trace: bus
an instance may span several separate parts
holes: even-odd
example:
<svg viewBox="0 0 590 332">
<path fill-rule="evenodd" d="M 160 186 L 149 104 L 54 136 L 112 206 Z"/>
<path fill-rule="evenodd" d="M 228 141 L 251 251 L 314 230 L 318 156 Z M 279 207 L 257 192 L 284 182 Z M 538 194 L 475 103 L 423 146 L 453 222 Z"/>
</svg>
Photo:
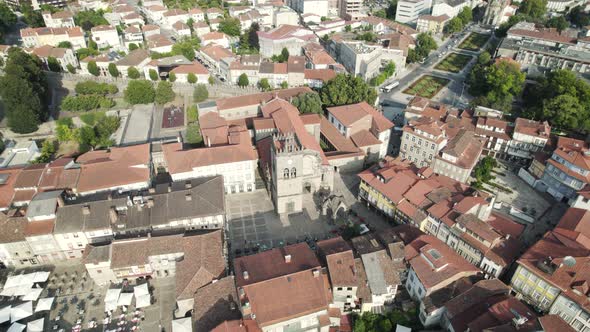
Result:
<svg viewBox="0 0 590 332">
<path fill-rule="evenodd" d="M 399 81 L 395 81 L 391 83 L 382 87 L 381 90 L 383 92 L 389 92 L 393 89 L 399 85 Z"/>
</svg>

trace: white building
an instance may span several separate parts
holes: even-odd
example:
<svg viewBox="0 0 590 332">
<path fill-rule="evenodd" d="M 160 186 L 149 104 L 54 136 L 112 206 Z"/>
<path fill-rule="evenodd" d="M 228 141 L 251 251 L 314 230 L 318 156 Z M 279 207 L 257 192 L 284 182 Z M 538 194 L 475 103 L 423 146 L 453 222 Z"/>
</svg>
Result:
<svg viewBox="0 0 590 332">
<path fill-rule="evenodd" d="M 288 3 L 290 7 L 302 15 L 313 13 L 319 15 L 323 17 L 328 17 L 328 0 L 290 0 Z"/>
<path fill-rule="evenodd" d="M 471 0 L 435 0 L 432 6 L 432 16 L 436 16 L 445 15 L 449 16 L 451 18 L 456 17 L 463 8 L 467 7 L 471 7 Z"/>
<path fill-rule="evenodd" d="M 48 66 L 48 58 L 55 58 L 59 64 L 62 71 L 68 71 L 68 65 L 70 65 L 74 68 L 79 68 L 79 63 L 77 57 L 71 48 L 58 48 L 47 45 L 36 48 L 31 52 L 38 56 L 45 65 Z"/>
<path fill-rule="evenodd" d="M 75 26 L 74 18 L 72 13 L 68 11 L 61 11 L 54 13 L 48 11 L 44 11 L 42 14 L 43 19 L 46 27 L 53 28 L 59 28 L 63 27 L 66 28 L 70 28 Z"/>
<path fill-rule="evenodd" d="M 260 31 L 258 32 L 260 47 L 260 54 L 265 57 L 271 57 L 280 54 L 283 48 L 287 48 L 290 55 L 302 55 L 302 47 L 307 43 L 311 41 L 317 42 L 318 40 L 317 36 L 310 30 L 305 29 L 298 26 L 287 25 L 283 25 L 267 32 Z"/>
<path fill-rule="evenodd" d="M 97 45 L 99 49 L 111 47 L 117 48 L 121 45 L 119 36 L 116 28 L 112 26 L 100 25 L 101 26 L 96 26 L 91 29 L 91 38 Z"/>
<path fill-rule="evenodd" d="M 420 15 L 425 15 L 430 14 L 430 12 L 432 1 L 430 0 L 401 0 L 403 1 L 398 1 L 397 6 L 395 21 L 402 23 L 415 23 Z"/>
<path fill-rule="evenodd" d="M 65 42 L 66 41 L 71 43 L 74 50 L 86 47 L 86 41 L 84 35 L 84 33 L 80 27 L 66 28 L 49 28 L 43 27 L 41 28 L 31 28 L 21 29 L 20 32 L 23 42 L 23 47 L 37 47 L 45 45 L 56 46 L 61 42 Z"/>
</svg>

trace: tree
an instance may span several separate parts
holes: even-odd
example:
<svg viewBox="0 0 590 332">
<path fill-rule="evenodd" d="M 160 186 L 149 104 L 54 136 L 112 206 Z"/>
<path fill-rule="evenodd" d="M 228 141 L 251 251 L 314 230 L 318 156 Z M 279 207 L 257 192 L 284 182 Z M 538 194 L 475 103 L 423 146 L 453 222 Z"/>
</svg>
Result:
<svg viewBox="0 0 590 332">
<path fill-rule="evenodd" d="M 568 18 L 572 24 L 576 25 L 577 27 L 581 27 L 586 26 L 590 24 L 590 14 L 583 11 L 583 9 L 581 6 L 577 6 L 573 8 L 572 8 L 569 14 L 568 13 Z"/>
<path fill-rule="evenodd" d="M 124 92 L 124 97 L 127 102 L 131 104 L 146 104 L 154 102 L 155 96 L 155 90 L 152 83 L 146 80 L 131 80 Z"/>
<path fill-rule="evenodd" d="M 5 2 L 1 2 L 3 3 L 0 3 L 0 41 L 2 37 L 11 27 L 12 27 L 16 25 L 17 21 L 17 17 Z"/>
<path fill-rule="evenodd" d="M 76 68 L 71 64 L 67 64 L 66 69 L 67 69 L 69 73 L 74 74 L 76 73 Z"/>
<path fill-rule="evenodd" d="M 193 84 L 197 83 L 198 78 L 197 77 L 194 73 L 190 73 L 187 75 L 187 79 L 188 83 Z"/>
<path fill-rule="evenodd" d="M 149 69 L 149 76 L 152 81 L 154 81 L 158 80 L 158 74 L 156 70 L 154 69 Z"/>
<path fill-rule="evenodd" d="M 467 6 L 466 6 L 460 11 L 457 17 L 461 20 L 463 26 L 467 25 L 469 23 L 473 20 L 473 13 L 471 7 Z"/>
<path fill-rule="evenodd" d="M 194 60 L 195 56 L 195 50 L 200 48 L 200 40 L 196 37 L 191 38 L 186 38 L 174 44 L 172 48 L 172 54 L 177 55 L 181 55 L 185 56 L 189 60 Z"/>
<path fill-rule="evenodd" d="M 108 70 L 111 76 L 114 77 L 118 77 L 120 74 L 118 69 L 115 63 L 109 63 L 108 68 Z"/>
<path fill-rule="evenodd" d="M 174 72 L 170 72 L 169 75 L 168 80 L 171 82 L 175 82 L 176 80 L 176 74 Z"/>
<path fill-rule="evenodd" d="M 248 31 L 248 43 L 250 47 L 259 50 L 260 46 L 259 45 L 258 31 L 260 30 L 260 26 L 257 22 L 253 22 L 255 23 L 252 23 Z"/>
<path fill-rule="evenodd" d="M 130 52 L 131 51 L 138 49 L 139 47 L 138 45 L 134 43 L 130 43 L 128 47 Z"/>
<path fill-rule="evenodd" d="M 211 85 L 215 84 L 215 80 L 213 76 L 209 76 L 208 81 L 209 84 Z"/>
<path fill-rule="evenodd" d="M 96 124 L 95 129 L 96 136 L 97 140 L 96 139 L 96 144 L 104 147 L 108 147 L 114 144 L 114 142 L 111 138 L 111 135 L 116 132 L 120 125 L 120 119 L 115 116 L 105 116 Z"/>
<path fill-rule="evenodd" d="M 282 61 L 280 62 L 286 62 L 288 59 L 290 55 L 288 50 L 285 46 L 281 51 L 281 56 L 280 54 Z"/>
<path fill-rule="evenodd" d="M 80 11 L 74 15 L 74 20 L 77 26 L 81 26 L 83 30 L 88 31 L 93 27 L 100 25 L 108 25 L 109 23 L 104 17 L 104 10 L 93 11 L 95 10 L 87 10 L 85 11 Z"/>
<path fill-rule="evenodd" d="M 261 78 L 263 79 L 259 80 L 258 85 L 257 83 L 259 89 L 260 89 L 263 91 L 269 91 L 272 89 L 267 78 Z"/>
<path fill-rule="evenodd" d="M 484 106 L 502 110 L 507 112 L 511 110 L 513 98 L 521 93 L 525 78 L 525 74 L 521 72 L 518 63 L 511 61 L 499 61 L 488 66 L 476 65 L 473 70 L 468 79 L 469 87 L 469 91 L 473 96 L 480 97 L 475 100 L 477 104 Z"/>
<path fill-rule="evenodd" d="M 565 18 L 564 16 L 558 16 L 550 18 L 546 23 L 546 26 L 551 28 L 555 28 L 560 32 L 564 31 L 565 30 L 569 27 L 569 23 Z"/>
<path fill-rule="evenodd" d="M 4 70 L 4 75 L 0 77 L 0 96 L 5 107 L 8 126 L 11 130 L 17 133 L 29 133 L 37 130 L 40 123 L 48 118 L 49 92 L 46 76 L 42 70 L 42 64 L 38 57 L 29 55 L 20 49 L 14 47 L 9 49 L 8 56 Z"/>
<path fill-rule="evenodd" d="M 198 84 L 195 88 L 193 95 L 194 101 L 198 103 L 201 102 L 205 101 L 209 96 L 207 88 L 204 84 Z"/>
<path fill-rule="evenodd" d="M 161 105 L 174 100 L 175 94 L 172 88 L 172 84 L 170 82 L 164 81 L 160 81 L 157 86 L 157 87 L 155 91 L 155 102 Z"/>
<path fill-rule="evenodd" d="M 94 76 L 99 76 L 100 72 L 98 67 L 96 63 L 96 61 L 92 60 L 93 61 L 89 61 L 87 65 L 87 69 L 90 74 Z"/>
<path fill-rule="evenodd" d="M 444 27 L 445 33 L 450 35 L 451 34 L 461 31 L 463 29 L 463 25 L 462 21 L 459 17 L 455 17 L 450 20 L 447 23 Z"/>
<path fill-rule="evenodd" d="M 324 84 L 320 91 L 320 96 L 324 105 L 329 106 L 336 106 L 357 103 L 365 101 L 371 105 L 375 103 L 377 96 L 375 89 L 371 87 L 360 77 L 356 77 L 344 74 L 338 74 L 337 76 Z"/>
<path fill-rule="evenodd" d="M 352 30 L 352 26 L 350 25 L 346 25 L 345 28 L 345 32 L 351 32 Z"/>
<path fill-rule="evenodd" d="M 114 84 L 102 83 L 91 80 L 84 81 L 76 83 L 75 89 L 76 93 L 80 95 L 101 95 L 116 94 L 118 91 L 118 87 Z"/>
<path fill-rule="evenodd" d="M 46 139 L 42 144 L 40 155 L 32 162 L 35 163 L 46 163 L 50 161 L 51 161 L 52 156 L 55 154 L 56 150 L 55 142 L 52 140 Z"/>
<path fill-rule="evenodd" d="M 240 21 L 236 18 L 234 18 L 228 17 L 221 21 L 219 24 L 218 30 L 230 36 L 239 36 L 241 31 L 241 25 Z"/>
<path fill-rule="evenodd" d="M 299 112 L 303 114 L 306 113 L 311 113 L 322 114 L 322 102 L 319 94 L 315 93 L 305 93 L 293 98 L 292 98 L 291 102 L 294 106 L 298 108 Z"/>
<path fill-rule="evenodd" d="M 66 142 L 74 140 L 75 136 L 75 126 L 73 123 L 72 118 L 61 118 L 56 121 L 56 137 L 59 142 Z"/>
<path fill-rule="evenodd" d="M 53 72 L 61 72 L 61 66 L 57 59 L 55 57 L 49 56 L 47 59 L 47 65 L 49 70 Z"/>
<path fill-rule="evenodd" d="M 187 108 L 187 117 L 188 123 L 192 123 L 198 121 L 198 117 L 199 117 L 198 113 L 198 109 L 197 105 L 192 105 Z"/>
<path fill-rule="evenodd" d="M 546 14 L 547 0 L 525 0 L 520 3 L 520 5 L 518 9 L 518 13 L 525 15 L 529 20 L 537 22 L 541 21 L 545 16 Z"/>
<path fill-rule="evenodd" d="M 244 87 L 249 85 L 249 81 L 248 76 L 244 73 L 243 73 L 239 76 L 238 80 L 237 85 L 241 87 Z"/>
<path fill-rule="evenodd" d="M 132 79 L 136 79 L 140 78 L 140 74 L 138 70 L 134 67 L 129 67 L 127 73 L 128 77 Z"/>
<path fill-rule="evenodd" d="M 569 130 L 574 129 L 588 130 L 589 128 L 582 128 L 588 113 L 584 108 L 576 97 L 566 94 L 564 94 L 545 101 L 543 107 L 543 115 L 545 119 L 550 119 L 551 125 L 561 129 L 565 129 Z"/>
<path fill-rule="evenodd" d="M 81 60 L 89 56 L 94 56 L 99 54 L 99 52 L 97 50 L 88 48 L 80 48 L 82 49 L 78 49 L 76 52 L 77 55 L 79 60 Z"/>
<path fill-rule="evenodd" d="M 67 41 L 63 41 L 61 42 L 56 46 L 59 48 L 72 48 L 72 46 L 71 42 Z"/>
<path fill-rule="evenodd" d="M 187 126 L 186 133 L 186 137 L 185 139 L 188 144 L 194 145 L 198 145 L 202 143 L 203 141 L 198 123 L 192 123 Z"/>
<path fill-rule="evenodd" d="M 497 166 L 497 162 L 494 158 L 490 156 L 486 156 L 480 160 L 474 170 L 474 176 L 476 180 L 472 184 L 473 187 L 481 189 L 484 183 L 487 183 L 493 179 L 492 170 Z"/>
<path fill-rule="evenodd" d="M 23 18 L 26 24 L 30 27 L 34 28 L 39 27 L 43 27 L 45 26 L 44 21 L 42 15 L 40 11 L 35 11 L 31 5 L 32 4 L 25 2 L 27 3 L 22 3 L 20 7 L 20 11 L 23 15 Z"/>
<path fill-rule="evenodd" d="M 416 46 L 414 49 L 410 49 L 408 52 L 407 62 L 410 63 L 414 62 L 419 61 L 427 57 L 431 51 L 436 50 L 438 46 L 435 41 L 430 34 L 424 33 L 420 33 L 416 39 Z"/>
<path fill-rule="evenodd" d="M 280 85 L 282 89 L 287 89 L 289 86 L 288 82 L 286 81 L 282 81 Z"/>
</svg>

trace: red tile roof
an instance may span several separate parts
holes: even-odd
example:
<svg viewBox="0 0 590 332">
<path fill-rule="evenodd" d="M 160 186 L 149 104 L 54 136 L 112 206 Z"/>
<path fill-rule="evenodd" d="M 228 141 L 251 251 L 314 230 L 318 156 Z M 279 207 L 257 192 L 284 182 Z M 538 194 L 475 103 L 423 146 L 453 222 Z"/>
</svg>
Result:
<svg viewBox="0 0 590 332">
<path fill-rule="evenodd" d="M 167 164 L 168 170 L 171 174 L 175 174 L 189 172 L 198 167 L 245 161 L 258 159 L 256 151 L 250 144 L 241 144 L 229 145 L 206 148 L 200 148 L 187 150 L 183 150 L 181 143 L 164 144 L 162 147 Z"/>
<path fill-rule="evenodd" d="M 329 107 L 328 111 L 344 125 L 348 127 L 353 125 L 364 117 L 368 116 L 372 119 L 370 128 L 364 128 L 367 129 L 372 129 L 379 133 L 380 133 L 391 128 L 395 125 L 386 118 L 378 111 L 367 103 L 363 101 L 361 103 L 339 106 L 333 107 Z"/>
</svg>

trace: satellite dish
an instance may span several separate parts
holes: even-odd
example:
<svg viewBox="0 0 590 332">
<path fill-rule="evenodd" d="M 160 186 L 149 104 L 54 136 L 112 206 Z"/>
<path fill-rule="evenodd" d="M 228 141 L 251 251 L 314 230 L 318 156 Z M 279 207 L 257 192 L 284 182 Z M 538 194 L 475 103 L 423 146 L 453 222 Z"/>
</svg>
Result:
<svg viewBox="0 0 590 332">
<path fill-rule="evenodd" d="M 576 263 L 576 261 L 574 257 L 570 256 L 566 256 L 563 260 L 563 264 L 569 267 L 573 267 Z"/>
</svg>

